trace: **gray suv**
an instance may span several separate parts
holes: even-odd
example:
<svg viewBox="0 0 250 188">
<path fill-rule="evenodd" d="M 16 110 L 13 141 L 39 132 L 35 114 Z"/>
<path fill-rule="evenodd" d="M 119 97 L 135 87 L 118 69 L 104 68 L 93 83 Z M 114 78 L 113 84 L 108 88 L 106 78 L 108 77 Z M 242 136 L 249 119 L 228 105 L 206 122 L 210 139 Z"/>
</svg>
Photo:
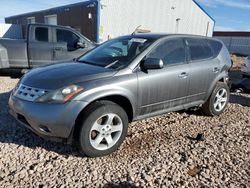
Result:
<svg viewBox="0 0 250 188">
<path fill-rule="evenodd" d="M 228 71 L 231 66 L 231 61 L 229 53 L 225 46 L 219 41 L 215 39 L 197 36 L 183 35 L 140 34 L 121 37 L 108 41 L 72 62 L 50 65 L 34 69 L 24 75 L 12 92 L 9 101 L 10 113 L 20 122 L 40 136 L 69 143 L 77 143 L 81 152 L 87 156 L 94 157 L 110 154 L 118 148 L 126 136 L 129 122 L 158 115 L 172 111 L 176 111 L 197 106 L 201 106 L 205 114 L 213 116 L 221 114 L 225 109 L 229 100 Z"/>
</svg>

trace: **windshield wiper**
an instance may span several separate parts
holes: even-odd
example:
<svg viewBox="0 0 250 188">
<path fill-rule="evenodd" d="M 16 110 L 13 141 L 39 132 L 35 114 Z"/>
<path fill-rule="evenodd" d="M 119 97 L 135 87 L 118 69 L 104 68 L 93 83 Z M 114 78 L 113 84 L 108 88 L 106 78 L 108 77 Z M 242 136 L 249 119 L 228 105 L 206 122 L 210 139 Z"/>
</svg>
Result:
<svg viewBox="0 0 250 188">
<path fill-rule="evenodd" d="M 119 60 L 115 60 L 115 61 L 105 66 L 105 68 L 109 68 L 113 66 L 114 65 L 119 62 Z"/>
<path fill-rule="evenodd" d="M 99 66 L 101 65 L 97 64 L 90 62 L 82 60 L 77 60 L 77 62 L 91 65 Z"/>
</svg>

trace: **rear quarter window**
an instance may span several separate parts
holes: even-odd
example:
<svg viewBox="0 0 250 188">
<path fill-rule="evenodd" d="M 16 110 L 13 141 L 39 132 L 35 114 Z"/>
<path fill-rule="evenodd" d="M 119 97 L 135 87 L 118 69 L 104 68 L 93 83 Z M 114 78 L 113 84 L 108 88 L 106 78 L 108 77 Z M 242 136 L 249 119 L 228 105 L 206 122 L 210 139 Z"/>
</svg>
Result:
<svg viewBox="0 0 250 188">
<path fill-rule="evenodd" d="M 190 56 L 191 61 L 203 60 L 211 58 L 214 56 L 213 52 L 211 48 L 206 39 L 197 39 L 194 38 L 190 39 L 186 39 L 188 43 Z"/>
<path fill-rule="evenodd" d="M 209 43 L 214 53 L 214 57 L 217 57 L 219 54 L 223 46 L 221 42 L 213 40 L 208 40 Z"/>
</svg>

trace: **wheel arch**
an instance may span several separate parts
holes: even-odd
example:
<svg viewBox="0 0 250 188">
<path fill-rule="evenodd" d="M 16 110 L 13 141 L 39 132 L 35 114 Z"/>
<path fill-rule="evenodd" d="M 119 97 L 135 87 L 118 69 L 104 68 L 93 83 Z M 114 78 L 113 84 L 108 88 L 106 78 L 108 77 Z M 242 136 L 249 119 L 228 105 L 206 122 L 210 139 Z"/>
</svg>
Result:
<svg viewBox="0 0 250 188">
<path fill-rule="evenodd" d="M 69 143 L 73 141 L 74 138 L 76 138 L 79 132 L 81 125 L 82 118 L 84 113 L 85 113 L 86 109 L 92 105 L 96 102 L 101 101 L 109 101 L 115 103 L 123 108 L 125 111 L 127 113 L 129 122 L 132 122 L 134 117 L 134 109 L 130 100 L 126 97 L 122 95 L 116 94 L 112 95 L 104 96 L 103 97 L 97 98 L 92 101 L 84 108 L 81 111 L 78 115 L 75 121 L 75 124 L 71 132 L 69 139 Z"/>
<path fill-rule="evenodd" d="M 227 84 L 228 76 L 228 74 L 224 72 L 223 72 L 217 76 L 213 81 L 210 87 L 206 96 L 205 101 L 207 101 L 209 97 L 212 93 L 218 82 L 222 82 Z"/>
</svg>

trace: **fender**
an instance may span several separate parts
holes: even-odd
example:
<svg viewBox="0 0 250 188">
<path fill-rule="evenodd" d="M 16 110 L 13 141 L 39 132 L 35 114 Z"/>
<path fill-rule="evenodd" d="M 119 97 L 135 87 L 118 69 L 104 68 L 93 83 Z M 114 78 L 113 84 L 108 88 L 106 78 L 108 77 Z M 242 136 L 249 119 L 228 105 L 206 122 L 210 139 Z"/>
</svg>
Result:
<svg viewBox="0 0 250 188">
<path fill-rule="evenodd" d="M 79 95 L 73 100 L 77 100 L 82 101 L 89 103 L 89 104 L 99 99 L 112 96 L 120 96 L 126 98 L 130 103 L 132 107 L 134 116 L 136 116 L 137 102 L 136 97 L 137 99 L 136 93 L 133 93 L 129 90 L 119 86 L 113 85 L 105 85 L 100 87 L 91 89 L 86 91 Z"/>
<path fill-rule="evenodd" d="M 228 77 L 228 73 L 225 71 L 224 71 L 222 72 L 216 76 L 216 77 L 213 81 L 208 91 L 206 96 L 205 101 L 207 101 L 210 96 L 211 95 L 213 91 L 216 86 L 217 82 L 221 81 L 222 79 L 224 83 L 226 81 L 224 80 Z"/>
</svg>

